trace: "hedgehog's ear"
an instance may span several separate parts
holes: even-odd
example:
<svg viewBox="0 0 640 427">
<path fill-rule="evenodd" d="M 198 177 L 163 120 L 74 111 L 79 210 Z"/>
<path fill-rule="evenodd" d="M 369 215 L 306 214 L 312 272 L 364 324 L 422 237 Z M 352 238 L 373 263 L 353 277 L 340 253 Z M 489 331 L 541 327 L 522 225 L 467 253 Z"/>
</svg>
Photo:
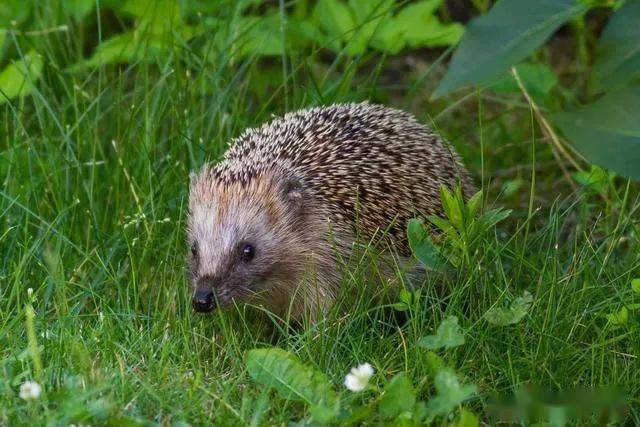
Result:
<svg viewBox="0 0 640 427">
<path fill-rule="evenodd" d="M 286 176 L 282 182 L 281 189 L 281 194 L 285 201 L 294 209 L 299 209 L 303 206 L 304 200 L 304 190 L 301 181 L 295 177 L 291 176 Z"/>
</svg>

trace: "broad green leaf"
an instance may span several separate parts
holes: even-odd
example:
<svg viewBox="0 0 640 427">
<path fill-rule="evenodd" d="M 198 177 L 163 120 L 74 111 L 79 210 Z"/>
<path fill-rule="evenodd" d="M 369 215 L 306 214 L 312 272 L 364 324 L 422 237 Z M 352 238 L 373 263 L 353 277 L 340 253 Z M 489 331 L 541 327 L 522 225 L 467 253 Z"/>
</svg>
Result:
<svg viewBox="0 0 640 427">
<path fill-rule="evenodd" d="M 18 26 L 26 20 L 32 12 L 33 4 L 31 1 L 19 0 L 2 0 L 0 3 L 0 28 L 11 28 L 15 26 Z"/>
<path fill-rule="evenodd" d="M 629 311 L 627 307 L 623 307 L 616 312 L 609 314 L 606 316 L 609 323 L 616 326 L 620 326 L 628 323 L 629 317 Z"/>
<path fill-rule="evenodd" d="M 384 18 L 377 28 L 371 43 L 377 49 L 393 54 L 397 54 L 405 47 L 406 43 L 405 39 L 402 36 L 403 29 L 397 25 L 397 20 L 387 17 L 385 20 Z"/>
<path fill-rule="evenodd" d="M 567 426 L 569 418 L 568 409 L 567 405 L 551 405 L 548 410 L 548 424 L 550 427 L 561 426 Z"/>
<path fill-rule="evenodd" d="M 392 305 L 395 310 L 403 312 L 409 310 L 410 308 L 408 305 L 402 302 L 397 302 Z"/>
<path fill-rule="evenodd" d="M 429 375 L 434 376 L 439 372 L 443 370 L 446 366 L 444 361 L 439 355 L 432 351 L 428 351 L 425 356 L 426 359 L 426 363 Z"/>
<path fill-rule="evenodd" d="M 445 369 L 436 375 L 434 383 L 437 393 L 427 404 L 427 410 L 431 418 L 441 415 L 446 415 L 467 399 L 476 393 L 476 389 L 475 385 L 461 385 L 455 373 L 449 369 Z"/>
<path fill-rule="evenodd" d="M 429 0 L 416 3 L 409 4 L 403 8 L 393 17 L 383 20 L 376 31 L 372 43 L 375 48 L 394 54 L 399 52 L 409 43 L 414 47 L 447 45 L 456 43 L 461 34 L 455 34 L 461 32 L 458 24 L 441 24 L 433 14 L 443 0 Z"/>
<path fill-rule="evenodd" d="M 186 24 L 182 18 L 182 14 L 179 0 L 159 0 L 155 1 L 143 0 L 127 0 L 120 7 L 121 11 L 136 18 L 136 34 L 142 36 L 142 38 L 154 39 L 158 42 L 166 42 L 167 36 L 176 35 L 187 41 L 202 32 L 202 28 L 197 26 L 190 26 Z"/>
<path fill-rule="evenodd" d="M 400 300 L 404 303 L 408 305 L 411 305 L 413 300 L 411 292 L 405 289 L 402 289 L 400 292 Z"/>
<path fill-rule="evenodd" d="M 475 218 L 481 204 L 483 197 L 482 189 L 470 197 L 466 203 L 467 211 L 469 218 Z"/>
<path fill-rule="evenodd" d="M 400 37 L 413 48 L 424 47 L 445 46 L 457 43 L 464 32 L 464 27 L 458 23 L 448 24 L 444 24 L 438 20 L 434 13 L 442 3 L 442 0 L 427 0 L 409 4 L 403 8 L 393 20 L 393 24 L 399 29 L 398 37 Z"/>
<path fill-rule="evenodd" d="M 262 385 L 273 388 L 285 399 L 305 402 L 313 407 L 313 411 L 316 415 L 320 416 L 326 421 L 329 413 L 337 416 L 337 396 L 331 384 L 325 374 L 302 364 L 295 356 L 279 348 L 268 348 L 266 349 L 253 349 L 248 352 L 246 362 L 248 371 L 251 377 Z"/>
<path fill-rule="evenodd" d="M 452 226 L 450 222 L 440 217 L 434 215 L 428 216 L 429 221 L 443 232 L 447 234 L 451 238 L 455 241 L 458 237 L 456 229 Z"/>
<path fill-rule="evenodd" d="M 535 100 L 547 100 L 551 92 L 558 84 L 558 79 L 555 73 L 545 64 L 530 63 L 526 62 L 516 66 L 515 69 L 523 85 Z M 505 76 L 491 85 L 491 90 L 498 93 L 520 93 L 520 89 L 514 76 L 510 72 Z"/>
<path fill-rule="evenodd" d="M 332 406 L 327 406 L 323 404 L 311 406 L 310 410 L 313 420 L 318 422 L 322 424 L 327 424 L 334 420 L 338 415 L 339 408 L 336 405 Z"/>
<path fill-rule="evenodd" d="M 138 30 L 145 32 L 149 32 L 154 35 L 162 35 L 169 31 L 178 30 L 184 25 L 180 12 L 180 5 L 178 0 L 158 0 L 154 1 L 144 0 L 127 0 L 121 8 L 122 11 L 136 17 L 139 21 L 137 26 Z"/>
<path fill-rule="evenodd" d="M 399 22 L 405 22 L 404 19 L 409 19 L 412 15 L 415 16 L 425 17 L 434 15 L 434 14 L 442 4 L 444 0 L 420 0 L 420 1 L 408 3 L 406 7 L 405 7 L 398 13 L 398 17 L 402 18 Z M 415 29 L 420 29 L 418 28 L 412 28 Z"/>
<path fill-rule="evenodd" d="M 361 425 L 361 423 L 371 418 L 374 408 L 370 405 L 366 405 L 364 406 L 346 407 L 335 421 L 337 425 Z"/>
<path fill-rule="evenodd" d="M 452 225 L 460 231 L 463 227 L 463 212 L 462 210 L 463 206 L 462 200 L 458 198 L 456 192 L 450 190 L 444 186 L 441 186 L 440 193 L 443 209 L 447 218 Z"/>
<path fill-rule="evenodd" d="M 586 187 L 590 187 L 601 193 L 603 193 L 607 190 L 610 179 L 610 174 L 603 169 L 592 164 L 589 171 L 579 171 L 572 174 L 573 178 L 580 184 Z"/>
<path fill-rule="evenodd" d="M 496 78 L 532 53 L 550 37 L 556 29 L 572 18 L 587 10 L 587 5 L 576 0 L 502 0 L 494 5 L 489 12 L 473 20 L 469 23 L 459 46 L 454 54 L 448 71 L 433 95 L 437 97 L 470 84 L 485 84 Z"/>
<path fill-rule="evenodd" d="M 316 5 L 314 13 L 322 29 L 335 38 L 344 39 L 355 28 L 355 23 L 351 14 L 346 5 L 337 0 L 319 0 Z"/>
<path fill-rule="evenodd" d="M 422 32 L 418 33 L 405 32 L 405 38 L 411 47 L 415 48 L 424 47 L 435 47 L 455 45 L 464 34 L 464 26 L 458 23 L 446 24 L 440 22 L 435 16 L 430 19 L 425 20 Z"/>
<path fill-rule="evenodd" d="M 281 24 L 279 15 L 276 12 L 260 18 L 254 17 L 242 18 L 241 22 L 238 27 L 239 33 L 243 35 L 237 41 L 240 46 L 238 53 L 242 58 L 253 54 L 257 54 L 261 56 L 281 56 L 284 52 L 284 46 L 280 26 Z"/>
<path fill-rule="evenodd" d="M 640 77 L 640 2 L 636 0 L 630 0 L 615 13 L 606 26 L 600 38 L 596 51 L 596 59 L 593 66 L 593 70 L 596 88 L 602 90 L 623 86 L 633 79 Z"/>
<path fill-rule="evenodd" d="M 393 0 L 349 0 L 348 3 L 350 12 L 353 19 L 355 29 L 352 34 L 346 35 L 345 40 L 347 43 L 347 52 L 352 55 L 358 55 L 364 53 L 368 45 L 372 42 L 374 34 L 376 33 L 383 20 L 388 19 L 393 6 Z"/>
<path fill-rule="evenodd" d="M 418 341 L 418 346 L 433 350 L 444 348 L 446 349 L 456 347 L 464 344 L 465 340 L 456 316 L 450 316 L 443 320 L 437 329 L 436 334 L 423 337 Z"/>
<path fill-rule="evenodd" d="M 88 67 L 94 67 L 109 64 L 142 62 L 156 60 L 166 49 L 167 45 L 163 40 L 149 35 L 141 35 L 134 31 L 130 31 L 112 37 L 99 44 L 92 56 L 88 59 L 72 66 L 68 70 L 73 71 Z"/>
<path fill-rule="evenodd" d="M 566 136 L 588 160 L 601 166 L 611 169 L 621 175 L 640 180 L 640 81 L 621 89 L 610 92 L 598 100 L 575 111 L 557 114 L 553 117 L 555 122 L 562 130 Z"/>
<path fill-rule="evenodd" d="M 8 101 L 17 97 L 23 97 L 31 94 L 34 88 L 34 83 L 41 77 L 43 65 L 43 58 L 36 52 L 32 50 L 25 55 L 23 59 L 13 62 L 0 71 L 0 105 Z"/>
<path fill-rule="evenodd" d="M 451 45 L 457 42 L 465 28 L 459 24 L 442 24 L 433 13 L 441 4 L 443 0 L 426 0 L 411 4 L 403 8 L 396 16 L 392 16 L 394 2 L 390 0 L 348 0 L 347 5 L 337 0 L 320 0 L 316 5 L 314 12 L 315 19 L 320 28 L 334 40 L 326 44 L 332 49 L 340 49 L 343 44 L 347 53 L 357 55 L 364 53 L 368 45 L 392 53 L 397 53 L 407 45 L 414 47 Z"/>
<path fill-rule="evenodd" d="M 512 211 L 500 208 L 496 208 L 488 211 L 482 214 L 477 220 L 475 224 L 482 229 L 487 230 L 502 221 L 509 217 Z"/>
<path fill-rule="evenodd" d="M 419 401 L 414 405 L 413 414 L 413 420 L 416 421 L 422 421 L 428 416 L 426 404 L 424 401 Z M 417 424 L 414 422 L 408 425 L 412 426 L 414 426 Z"/>
<path fill-rule="evenodd" d="M 296 50 L 305 49 L 314 42 L 321 46 L 331 45 L 331 41 L 315 26 L 311 22 L 297 19 L 293 17 L 287 18 L 285 30 L 286 34 L 283 41 L 282 30 L 282 22 L 278 11 L 271 10 L 266 12 L 262 17 L 250 16 L 236 18 L 230 26 L 229 35 L 223 34 L 222 30 L 217 31 L 211 40 L 216 49 L 222 50 L 240 58 L 255 56 L 280 57 L 288 50 Z"/>
<path fill-rule="evenodd" d="M 443 269 L 446 264 L 446 262 L 435 245 L 430 238 L 428 230 L 422 221 L 414 218 L 409 221 L 407 229 L 409 245 L 414 256 L 427 267 L 434 269 Z"/>
<path fill-rule="evenodd" d="M 477 416 L 473 413 L 465 409 L 461 409 L 457 423 L 456 422 L 456 427 L 477 427 L 479 424 L 479 420 Z"/>
<path fill-rule="evenodd" d="M 298 19 L 289 17 L 287 20 L 286 31 L 287 29 L 287 42 L 297 51 L 302 51 L 304 50 L 314 43 L 318 46 L 330 48 L 335 47 L 337 50 L 339 44 L 333 39 L 322 32 L 317 25 L 314 25 L 311 21 Z"/>
<path fill-rule="evenodd" d="M 634 292 L 640 294 L 640 278 L 636 278 L 631 281 L 631 286 Z"/>
<path fill-rule="evenodd" d="M 399 311 L 405 311 L 413 307 L 420 297 L 420 290 L 416 290 L 414 293 L 406 289 L 401 289 L 399 297 L 400 302 L 393 304 L 394 308 Z"/>
<path fill-rule="evenodd" d="M 411 411 L 416 401 L 415 391 L 410 381 L 403 372 L 393 378 L 386 386 L 379 402 L 379 409 L 380 415 L 384 418 L 393 418 L 407 411 Z"/>
<path fill-rule="evenodd" d="M 490 323 L 499 326 L 504 326 L 514 324 L 520 322 L 526 315 L 533 301 L 533 296 L 528 291 L 524 291 L 523 296 L 516 298 L 508 307 L 494 307 L 485 313 L 485 319 Z"/>
</svg>

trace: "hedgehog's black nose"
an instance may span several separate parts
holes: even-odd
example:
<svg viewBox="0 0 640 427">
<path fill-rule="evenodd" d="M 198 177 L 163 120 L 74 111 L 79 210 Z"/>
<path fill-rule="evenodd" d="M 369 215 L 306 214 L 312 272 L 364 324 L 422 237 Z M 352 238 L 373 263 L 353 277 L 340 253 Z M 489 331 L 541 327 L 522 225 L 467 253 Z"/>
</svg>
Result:
<svg viewBox="0 0 640 427">
<path fill-rule="evenodd" d="M 197 289 L 194 294 L 192 300 L 192 306 L 196 312 L 204 313 L 213 311 L 215 307 L 215 303 L 214 294 L 212 290 L 204 288 L 206 289 Z"/>
</svg>

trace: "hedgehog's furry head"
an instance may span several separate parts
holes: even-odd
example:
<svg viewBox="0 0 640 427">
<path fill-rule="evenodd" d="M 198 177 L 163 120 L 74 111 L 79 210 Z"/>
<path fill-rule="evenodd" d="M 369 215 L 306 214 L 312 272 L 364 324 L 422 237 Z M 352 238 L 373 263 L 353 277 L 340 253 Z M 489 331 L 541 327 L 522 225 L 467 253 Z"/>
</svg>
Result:
<svg viewBox="0 0 640 427">
<path fill-rule="evenodd" d="M 278 299 L 290 294 L 285 290 L 298 280 L 311 250 L 309 241 L 314 238 L 314 231 L 308 220 L 313 206 L 299 179 L 286 173 L 274 171 L 262 172 L 247 179 L 231 179 L 218 177 L 213 169 L 206 169 L 192 178 L 190 189 L 188 226 L 189 262 L 189 277 L 194 290 L 193 299 L 194 310 L 203 312 L 212 311 L 216 306 L 223 307 L 235 301 L 269 302 L 270 306 Z"/>
</svg>

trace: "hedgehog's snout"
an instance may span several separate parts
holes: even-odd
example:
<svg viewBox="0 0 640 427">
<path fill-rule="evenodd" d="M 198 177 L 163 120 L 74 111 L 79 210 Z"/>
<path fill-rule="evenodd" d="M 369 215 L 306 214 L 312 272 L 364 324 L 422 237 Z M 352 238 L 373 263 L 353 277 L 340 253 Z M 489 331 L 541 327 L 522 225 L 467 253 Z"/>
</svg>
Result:
<svg viewBox="0 0 640 427">
<path fill-rule="evenodd" d="M 201 313 L 208 313 L 220 308 L 225 308 L 232 302 L 237 293 L 232 291 L 228 281 L 221 281 L 209 276 L 204 276 L 197 281 L 196 288 L 192 297 L 192 305 L 195 311 Z"/>
<path fill-rule="evenodd" d="M 192 305 L 195 311 L 202 313 L 212 312 L 216 305 L 216 301 L 213 290 L 209 288 L 198 288 L 194 293 L 192 299 Z"/>
</svg>

